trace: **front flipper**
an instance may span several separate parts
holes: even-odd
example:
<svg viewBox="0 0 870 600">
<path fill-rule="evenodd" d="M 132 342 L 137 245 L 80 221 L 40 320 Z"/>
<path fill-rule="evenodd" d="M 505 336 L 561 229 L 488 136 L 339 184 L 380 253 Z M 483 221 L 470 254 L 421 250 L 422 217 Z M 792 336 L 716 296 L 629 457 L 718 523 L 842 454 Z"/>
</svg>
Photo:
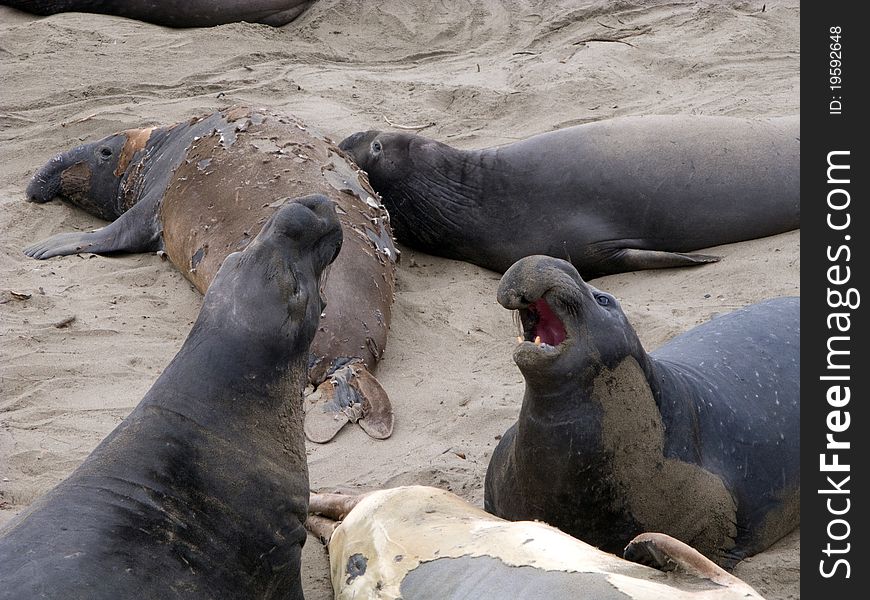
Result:
<svg viewBox="0 0 870 600">
<path fill-rule="evenodd" d="M 351 495 L 323 493 L 311 493 L 309 504 L 309 515 L 304 526 L 325 545 L 329 544 L 332 534 L 339 524 L 367 494 Z"/>
<path fill-rule="evenodd" d="M 639 270 L 693 266 L 720 261 L 721 257 L 717 256 L 691 253 L 682 253 L 628 248 L 616 250 L 610 258 L 603 260 L 601 264 L 595 266 L 607 273 L 615 273 Z"/>
<path fill-rule="evenodd" d="M 107 226 L 90 232 L 74 232 L 58 234 L 26 247 L 23 252 L 31 258 L 40 259 L 83 253 L 144 252 L 160 249 L 161 231 L 157 224 L 153 208 L 148 212 L 146 203 L 140 202 Z"/>
<path fill-rule="evenodd" d="M 709 580 L 719 585 L 740 590 L 745 590 L 748 598 L 760 598 L 756 591 L 742 580 L 731 574 L 690 546 L 670 536 L 660 533 L 643 533 L 631 540 L 623 552 L 623 557 L 628 560 L 664 571 L 676 570 L 697 577 Z"/>
<path fill-rule="evenodd" d="M 304 430 L 307 438 L 314 443 L 325 443 L 333 439 L 347 422 L 359 423 L 362 429 L 370 436 L 376 439 L 386 439 L 391 435 L 394 421 L 391 404 L 387 395 L 377 381 L 360 362 L 355 362 L 339 368 L 307 398 Z"/>
</svg>

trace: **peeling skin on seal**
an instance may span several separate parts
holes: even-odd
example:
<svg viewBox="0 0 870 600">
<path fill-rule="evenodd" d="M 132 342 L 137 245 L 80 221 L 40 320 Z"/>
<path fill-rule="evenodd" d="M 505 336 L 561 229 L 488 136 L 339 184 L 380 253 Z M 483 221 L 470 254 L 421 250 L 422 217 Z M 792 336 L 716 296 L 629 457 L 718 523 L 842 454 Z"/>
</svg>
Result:
<svg viewBox="0 0 870 600">
<path fill-rule="evenodd" d="M 522 598 L 526 600 L 550 600 L 554 598 L 594 598 L 598 600 L 631 600 L 632 596 L 621 591 L 609 581 L 605 573 L 576 573 L 543 571 L 532 566 L 510 566 L 490 556 L 442 558 L 422 564 L 407 574 L 400 587 L 402 598 L 416 598 L 429 597 L 452 598 L 480 597 L 480 590 L 486 590 L 486 598 Z"/>
<path fill-rule="evenodd" d="M 368 206 L 379 211 L 383 216 L 371 220 L 371 227 L 367 227 L 365 232 L 380 254 L 387 257 L 391 262 L 398 262 L 400 255 L 393 242 L 392 236 L 385 223 L 389 223 L 389 215 L 381 202 L 366 191 L 368 182 L 364 173 L 356 169 L 352 162 L 344 160 L 332 160 L 321 169 L 326 182 L 340 192 L 354 195 L 364 200 Z"/>
<path fill-rule="evenodd" d="M 191 258 L 190 263 L 190 269 L 191 271 L 195 270 L 197 266 L 204 256 L 207 250 L 207 246 L 203 246 L 198 249 Z"/>
<path fill-rule="evenodd" d="M 237 137 L 237 133 L 246 131 L 251 124 L 258 125 L 265 122 L 265 116 L 254 113 L 249 109 L 244 107 L 238 107 L 227 112 L 224 116 L 223 125 L 215 127 L 215 131 L 220 135 L 220 140 L 221 144 L 224 148 L 228 148 L 235 144 Z"/>
<path fill-rule="evenodd" d="M 130 163 L 137 152 L 146 147 L 153 131 L 157 128 L 152 127 L 151 128 L 133 129 L 123 132 L 127 139 L 122 149 L 118 164 L 114 172 L 115 176 L 120 177 L 125 173 Z"/>
<path fill-rule="evenodd" d="M 502 520 L 444 490 L 422 486 L 410 486 L 372 492 L 362 499 L 335 530 L 329 543 L 330 568 L 336 598 L 343 600 L 374 597 L 383 598 L 415 597 L 409 591 L 416 586 L 428 586 L 426 597 L 454 597 L 447 593 L 431 593 L 432 587 L 465 591 L 457 597 L 526 597 L 530 598 L 581 597 L 621 600 L 626 598 L 715 599 L 760 598 L 745 587 L 738 590 L 679 572 L 666 573 L 627 561 L 602 551 L 541 522 Z M 568 581 L 586 594 L 527 595 L 514 593 L 516 588 L 527 584 L 531 589 L 561 590 Z M 350 559 L 356 556 L 368 557 L 364 573 L 350 579 Z M 502 581 L 511 582 L 510 592 L 501 595 L 484 593 Z M 488 584 L 475 587 L 482 580 Z"/>
</svg>

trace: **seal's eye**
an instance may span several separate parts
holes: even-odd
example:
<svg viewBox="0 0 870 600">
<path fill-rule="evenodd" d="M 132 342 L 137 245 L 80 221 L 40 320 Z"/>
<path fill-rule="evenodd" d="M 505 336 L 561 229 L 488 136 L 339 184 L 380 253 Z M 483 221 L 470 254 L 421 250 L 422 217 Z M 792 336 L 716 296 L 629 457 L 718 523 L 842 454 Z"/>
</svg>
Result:
<svg viewBox="0 0 870 600">
<path fill-rule="evenodd" d="M 111 157 L 113 153 L 111 148 L 104 146 L 99 149 L 99 154 L 102 158 L 106 159 Z"/>
<path fill-rule="evenodd" d="M 610 300 L 607 296 L 603 295 L 597 295 L 596 298 L 597 303 L 602 306 L 607 306 L 610 304 Z"/>
<path fill-rule="evenodd" d="M 371 142 L 371 150 L 372 154 L 376 156 L 380 154 L 382 151 L 382 147 L 381 143 L 377 140 L 375 140 Z"/>
</svg>

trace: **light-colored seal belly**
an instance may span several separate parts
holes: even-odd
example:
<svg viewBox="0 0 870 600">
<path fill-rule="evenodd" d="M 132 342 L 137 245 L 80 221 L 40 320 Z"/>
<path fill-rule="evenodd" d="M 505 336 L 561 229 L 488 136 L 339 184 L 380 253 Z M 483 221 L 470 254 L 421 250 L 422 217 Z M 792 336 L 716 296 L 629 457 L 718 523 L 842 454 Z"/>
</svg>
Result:
<svg viewBox="0 0 870 600">
<path fill-rule="evenodd" d="M 516 598 L 532 600 L 573 600 L 579 598 L 602 600 L 629 600 L 669 598 L 683 600 L 761 598 L 751 587 L 721 569 L 689 547 L 666 536 L 656 535 L 640 538 L 631 544 L 633 556 L 642 554 L 651 547 L 671 558 L 678 571 L 669 574 L 611 555 L 540 522 L 508 522 L 483 511 L 446 491 L 420 485 L 378 491 L 352 499 L 314 493 L 309 509 L 321 516 L 310 517 L 308 527 L 328 542 L 332 582 L 337 600 L 371 598 L 415 600 L 473 598 L 481 600 Z M 333 520 L 342 519 L 337 528 Z"/>
</svg>

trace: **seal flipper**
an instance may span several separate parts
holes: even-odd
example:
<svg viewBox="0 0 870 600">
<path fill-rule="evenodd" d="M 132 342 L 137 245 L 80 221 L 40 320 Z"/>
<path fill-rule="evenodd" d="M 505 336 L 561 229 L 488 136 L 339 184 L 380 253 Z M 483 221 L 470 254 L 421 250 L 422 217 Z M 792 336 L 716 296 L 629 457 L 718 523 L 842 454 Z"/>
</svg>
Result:
<svg viewBox="0 0 870 600">
<path fill-rule="evenodd" d="M 607 274 L 628 271 L 665 268 L 682 267 L 705 264 L 720 261 L 721 257 L 717 256 L 693 253 L 683 253 L 627 248 L 613 250 L 611 255 L 601 260 L 596 266 L 599 272 Z"/>
<path fill-rule="evenodd" d="M 359 421 L 360 427 L 371 437 L 377 439 L 385 439 L 391 436 L 393 430 L 394 418 L 391 403 L 387 394 L 377 380 L 364 366 L 360 365 L 359 369 L 355 372 L 355 376 L 352 383 L 363 399 L 363 416 Z"/>
<path fill-rule="evenodd" d="M 155 219 L 153 206 L 149 209 L 149 202 L 139 202 L 117 219 L 104 227 L 90 232 L 69 232 L 52 236 L 25 248 L 24 253 L 29 257 L 42 260 L 52 257 L 84 253 L 143 252 L 161 249 L 162 236 Z"/>
<path fill-rule="evenodd" d="M 391 435 L 394 423 L 392 408 L 387 395 L 374 377 L 360 363 L 350 363 L 338 369 L 309 396 L 306 405 L 307 409 L 304 422 L 304 430 L 307 438 L 314 443 L 325 443 L 331 440 L 347 422 L 357 422 L 370 437 L 377 439 L 386 439 Z"/>
<path fill-rule="evenodd" d="M 332 378 L 326 380 L 319 385 L 314 392 L 307 397 L 305 405 L 306 409 L 303 427 L 306 438 L 310 441 L 316 443 L 326 443 L 332 440 L 343 427 L 350 421 L 354 402 L 346 397 L 354 391 L 348 385 L 340 382 L 340 378 Z"/>
<path fill-rule="evenodd" d="M 354 495 L 348 494 L 322 493 L 311 493 L 309 503 L 309 515 L 304 526 L 325 545 L 329 544 L 332 534 L 338 525 L 368 493 Z"/>
<path fill-rule="evenodd" d="M 701 578 L 709 580 L 719 585 L 735 588 L 744 586 L 751 589 L 745 582 L 725 570 L 690 546 L 670 536 L 660 533 L 643 533 L 631 540 L 624 550 L 623 557 L 628 560 L 664 571 L 677 570 Z"/>
</svg>

